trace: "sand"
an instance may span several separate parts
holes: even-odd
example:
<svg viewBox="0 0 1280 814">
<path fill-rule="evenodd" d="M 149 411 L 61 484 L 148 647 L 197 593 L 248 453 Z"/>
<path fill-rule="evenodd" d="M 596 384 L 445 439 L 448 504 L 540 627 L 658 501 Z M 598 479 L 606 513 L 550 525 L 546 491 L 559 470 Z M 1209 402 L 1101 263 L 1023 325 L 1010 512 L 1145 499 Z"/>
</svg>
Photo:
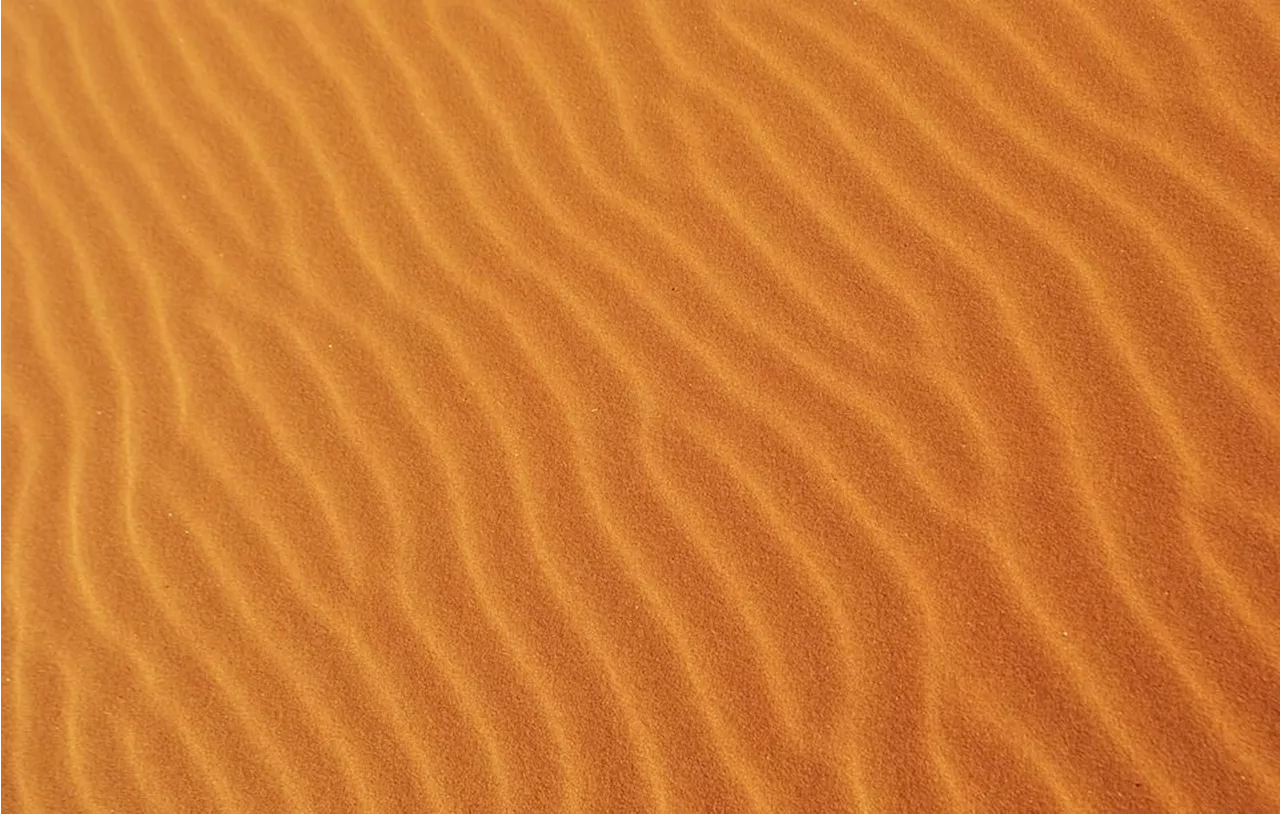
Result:
<svg viewBox="0 0 1280 814">
<path fill-rule="evenodd" d="M 1266 0 L 473 0 L 4 0 L 3 22 L 3 806 L 7 812 L 1276 812 L 1280 797 L 1280 10 Z"/>
</svg>

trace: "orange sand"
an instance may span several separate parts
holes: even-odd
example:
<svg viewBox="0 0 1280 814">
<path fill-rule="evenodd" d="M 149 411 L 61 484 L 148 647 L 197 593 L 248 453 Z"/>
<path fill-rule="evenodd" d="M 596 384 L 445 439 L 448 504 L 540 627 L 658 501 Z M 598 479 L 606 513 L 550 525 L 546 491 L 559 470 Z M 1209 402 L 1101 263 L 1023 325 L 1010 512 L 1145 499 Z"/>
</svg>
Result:
<svg viewBox="0 0 1280 814">
<path fill-rule="evenodd" d="M 1265 0 L 358 0 L 3 0 L 3 806 L 15 812 L 1199 812 L 1280 812 L 1280 7 Z"/>
</svg>

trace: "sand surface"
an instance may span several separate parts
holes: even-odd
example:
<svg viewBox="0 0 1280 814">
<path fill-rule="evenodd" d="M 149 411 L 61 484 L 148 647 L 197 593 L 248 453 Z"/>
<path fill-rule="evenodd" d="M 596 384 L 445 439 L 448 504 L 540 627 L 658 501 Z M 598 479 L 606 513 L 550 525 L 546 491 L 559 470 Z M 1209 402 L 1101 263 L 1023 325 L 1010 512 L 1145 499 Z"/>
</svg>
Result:
<svg viewBox="0 0 1280 814">
<path fill-rule="evenodd" d="M 3 0 L 3 804 L 5 812 L 759 812 L 1280 812 L 1280 6 L 1255 0 Z"/>
</svg>

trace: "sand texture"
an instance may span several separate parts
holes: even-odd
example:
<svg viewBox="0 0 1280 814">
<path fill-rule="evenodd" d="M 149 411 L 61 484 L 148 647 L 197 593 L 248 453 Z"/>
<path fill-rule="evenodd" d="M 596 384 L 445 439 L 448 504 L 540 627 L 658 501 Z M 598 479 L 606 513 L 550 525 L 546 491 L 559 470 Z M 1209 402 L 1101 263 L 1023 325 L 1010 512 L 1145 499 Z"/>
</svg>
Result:
<svg viewBox="0 0 1280 814">
<path fill-rule="evenodd" d="M 750 813 L 1280 812 L 1280 5 L 1259 0 L 3 0 L 3 812 Z"/>
</svg>

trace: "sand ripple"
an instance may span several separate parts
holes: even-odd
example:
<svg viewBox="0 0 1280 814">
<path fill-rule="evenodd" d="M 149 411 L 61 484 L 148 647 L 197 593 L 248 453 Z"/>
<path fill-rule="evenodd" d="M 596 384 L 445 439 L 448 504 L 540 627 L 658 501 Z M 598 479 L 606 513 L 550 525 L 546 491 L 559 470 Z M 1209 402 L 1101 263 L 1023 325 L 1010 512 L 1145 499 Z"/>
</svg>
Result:
<svg viewBox="0 0 1280 814">
<path fill-rule="evenodd" d="M 14 812 L 945 811 L 1280 811 L 1280 94 L 1280 15 L 1267 2 L 996 0 L 309 2 L 266 0 L 13 0 L 3 6 L 3 804 Z"/>
</svg>

